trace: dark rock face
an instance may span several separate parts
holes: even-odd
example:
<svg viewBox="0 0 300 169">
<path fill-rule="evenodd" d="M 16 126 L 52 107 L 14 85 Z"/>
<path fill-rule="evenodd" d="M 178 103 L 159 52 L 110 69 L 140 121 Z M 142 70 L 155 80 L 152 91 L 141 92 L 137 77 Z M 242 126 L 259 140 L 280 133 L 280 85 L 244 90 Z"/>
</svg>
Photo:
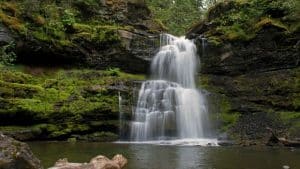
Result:
<svg viewBox="0 0 300 169">
<path fill-rule="evenodd" d="M 159 34 L 152 34 L 139 30 L 134 30 L 133 32 L 125 30 L 118 30 L 118 33 L 121 39 L 121 48 L 109 47 L 101 51 L 94 51 L 95 53 L 87 56 L 87 61 L 89 66 L 94 67 L 98 69 L 104 69 L 108 67 L 117 67 L 128 72 L 137 73 L 147 73 L 151 58 L 155 53 L 158 48 L 157 41 L 159 38 Z"/>
<path fill-rule="evenodd" d="M 250 41 L 244 42 L 228 42 L 221 46 L 217 47 L 212 44 L 208 44 L 205 50 L 208 51 L 203 53 L 201 49 L 202 41 L 198 41 L 199 51 L 199 55 L 201 55 L 202 67 L 202 72 L 205 73 L 223 75 L 231 75 L 229 76 L 239 75 L 247 73 L 263 72 L 282 69 L 286 69 L 298 67 L 300 63 L 300 57 L 299 52 L 300 46 L 299 45 L 300 34 L 292 34 L 287 36 L 285 32 L 275 27 L 267 27 L 258 32 L 256 37 Z"/>
<path fill-rule="evenodd" d="M 196 39 L 196 41 L 201 62 L 201 75 L 200 79 L 203 87 L 212 92 L 211 96 L 216 108 L 217 125 L 221 133 L 230 137 L 239 143 L 245 145 L 263 144 L 267 143 L 270 137 L 270 133 L 268 129 L 272 129 L 279 137 L 285 137 L 296 138 L 300 136 L 299 130 L 300 118 L 300 88 L 299 84 L 300 72 L 300 37 L 296 11 L 299 8 L 295 5 L 285 6 L 288 2 L 277 0 L 272 1 L 264 0 L 258 1 L 227 1 L 218 3 L 208 11 L 207 18 L 192 27 L 187 34 L 190 39 Z M 256 8 L 260 6 L 263 8 Z"/>
<path fill-rule="evenodd" d="M 6 44 L 11 42 L 12 40 L 13 42 L 13 39 L 11 35 L 10 34 L 9 30 L 2 25 L 0 23 L 0 45 Z"/>
<path fill-rule="evenodd" d="M 289 34 L 278 28 L 271 26 L 265 27 L 259 31 L 255 37 L 248 41 L 228 41 L 220 45 L 208 42 L 203 43 L 203 40 L 197 37 L 207 31 L 207 27 L 202 25 L 199 29 L 193 29 L 197 31 L 190 34 L 197 39 L 198 50 L 201 62 L 201 77 L 208 79 L 206 85 L 210 87 L 207 89 L 211 92 L 226 98 L 230 105 L 224 105 L 220 102 L 220 112 L 221 122 L 229 126 L 225 131 L 241 144 L 248 145 L 266 143 L 271 135 L 266 128 L 272 128 L 278 135 L 286 137 L 296 138 L 300 136 L 298 124 L 299 124 L 300 107 L 299 103 L 300 95 L 300 88 L 299 84 L 300 70 L 299 66 L 300 56 L 299 51 L 300 33 Z M 233 113 L 237 119 L 231 120 L 227 117 L 233 117 Z"/>
<path fill-rule="evenodd" d="M 2 12 L 3 26 L 0 30 L 0 41 L 7 41 L 10 39 L 9 34 L 15 39 L 17 58 L 17 62 L 22 64 L 31 65 L 47 66 L 86 67 L 100 69 L 104 69 L 113 67 L 117 67 L 128 72 L 139 73 L 146 73 L 149 63 L 149 56 L 153 55 L 158 46 L 159 36 L 159 32 L 163 31 L 163 27 L 152 18 L 151 13 L 144 1 L 110 0 L 104 0 L 100 2 L 87 2 L 79 0 L 80 1 L 58 2 L 49 3 L 51 10 L 47 10 L 47 3 L 35 2 L 35 6 L 24 8 L 18 7 L 13 3 L 8 2 L 3 4 L 1 8 L 5 11 L 13 10 L 18 12 L 12 15 L 11 12 Z M 18 6 L 28 6 L 27 2 L 17 2 Z M 18 27 L 10 22 L 9 17 L 17 21 Z M 41 12 L 34 9 L 38 9 L 45 10 Z M 7 33 L 3 30 L 11 30 Z M 70 9 L 77 12 L 70 12 Z"/>
<path fill-rule="evenodd" d="M 3 169 L 41 169 L 43 168 L 40 163 L 40 162 L 33 154 L 29 148 L 30 147 L 26 144 L 15 140 L 0 133 L 0 168 Z"/>
</svg>

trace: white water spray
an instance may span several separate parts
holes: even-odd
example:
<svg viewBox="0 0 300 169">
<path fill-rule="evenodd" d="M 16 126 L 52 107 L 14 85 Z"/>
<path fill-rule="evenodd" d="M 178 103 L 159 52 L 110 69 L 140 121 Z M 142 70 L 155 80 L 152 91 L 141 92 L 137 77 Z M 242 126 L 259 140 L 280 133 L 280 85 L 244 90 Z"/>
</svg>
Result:
<svg viewBox="0 0 300 169">
<path fill-rule="evenodd" d="M 131 131 L 130 140 L 134 142 L 155 142 L 159 141 L 163 142 L 172 140 L 177 143 L 179 139 L 184 141 L 182 142 L 194 142 L 198 139 L 203 141 L 203 138 L 208 134 L 207 127 L 208 122 L 207 109 L 205 105 L 205 96 L 195 88 L 195 78 L 199 61 L 196 52 L 196 45 L 191 41 L 182 37 L 179 38 L 168 34 L 163 34 L 160 39 L 161 43 L 161 48 L 152 61 L 151 70 L 152 80 L 146 81 L 143 83 L 139 93 L 137 105 L 133 115 L 133 120 L 131 123 Z"/>
</svg>

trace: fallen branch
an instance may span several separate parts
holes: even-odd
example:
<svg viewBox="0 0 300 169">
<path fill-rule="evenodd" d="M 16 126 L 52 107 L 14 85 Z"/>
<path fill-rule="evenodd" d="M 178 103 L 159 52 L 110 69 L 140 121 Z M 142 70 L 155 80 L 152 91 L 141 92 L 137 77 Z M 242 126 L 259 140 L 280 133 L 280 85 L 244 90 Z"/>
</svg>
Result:
<svg viewBox="0 0 300 169">
<path fill-rule="evenodd" d="M 271 146 L 280 144 L 284 146 L 291 147 L 300 147 L 300 141 L 296 140 L 290 140 L 285 138 L 281 138 L 277 137 L 275 133 L 271 128 L 267 127 L 266 129 L 271 132 L 272 135 L 270 137 L 268 141 L 267 145 Z"/>
</svg>

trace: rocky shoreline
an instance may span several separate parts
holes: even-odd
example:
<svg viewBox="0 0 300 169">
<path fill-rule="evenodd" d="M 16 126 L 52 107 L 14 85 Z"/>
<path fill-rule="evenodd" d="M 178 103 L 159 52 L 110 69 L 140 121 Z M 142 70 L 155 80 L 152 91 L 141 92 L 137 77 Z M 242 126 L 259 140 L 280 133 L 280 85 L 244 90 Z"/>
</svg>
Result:
<svg viewBox="0 0 300 169">
<path fill-rule="evenodd" d="M 0 168 L 3 169 L 43 169 L 43 167 L 40 160 L 34 156 L 34 155 L 27 144 L 16 140 L 10 137 L 4 135 L 0 132 Z M 104 156 L 99 155 L 91 159 L 90 163 L 72 163 L 65 159 L 61 159 L 56 162 L 53 167 L 48 168 L 51 169 L 121 169 L 125 167 L 128 161 L 123 155 L 117 154 L 111 160 Z"/>
<path fill-rule="evenodd" d="M 31 151 L 28 145 L 25 143 L 20 142 L 14 139 L 4 135 L 0 132 L 0 168 L 3 169 L 41 169 L 43 168 L 39 159 L 36 158 Z"/>
</svg>

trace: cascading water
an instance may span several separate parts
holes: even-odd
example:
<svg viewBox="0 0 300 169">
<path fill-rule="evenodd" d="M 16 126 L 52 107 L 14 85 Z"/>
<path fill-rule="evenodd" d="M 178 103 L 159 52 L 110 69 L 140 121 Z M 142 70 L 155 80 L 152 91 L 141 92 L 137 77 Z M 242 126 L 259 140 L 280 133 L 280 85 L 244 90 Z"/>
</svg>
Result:
<svg viewBox="0 0 300 169">
<path fill-rule="evenodd" d="M 195 77 L 197 70 L 197 66 L 199 62 L 196 52 L 196 45 L 191 41 L 182 37 L 179 38 L 168 34 L 163 34 L 161 37 L 161 48 L 152 61 L 151 70 L 152 80 L 146 81 L 143 83 L 139 93 L 137 105 L 133 115 L 133 120 L 131 123 L 131 129 L 130 140 L 135 142 L 172 141 L 184 140 L 184 142 L 205 138 L 208 134 L 208 122 L 207 109 L 205 105 L 205 98 L 202 93 L 195 88 Z M 207 143 L 211 141 L 203 141 Z"/>
</svg>

